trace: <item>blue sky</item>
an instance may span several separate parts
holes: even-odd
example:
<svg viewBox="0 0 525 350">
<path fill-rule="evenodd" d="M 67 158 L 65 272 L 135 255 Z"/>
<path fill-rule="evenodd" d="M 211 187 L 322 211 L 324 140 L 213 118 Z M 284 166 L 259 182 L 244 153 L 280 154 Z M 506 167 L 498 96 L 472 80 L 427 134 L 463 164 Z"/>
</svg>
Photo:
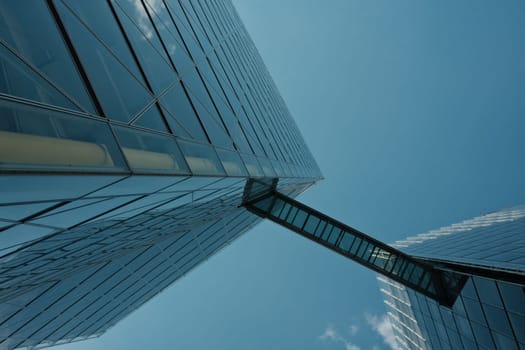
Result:
<svg viewBox="0 0 525 350">
<path fill-rule="evenodd" d="M 525 203 L 525 40 L 525 4 L 521 1 L 361 1 L 339 0 L 233 0 L 326 178 L 299 198 L 306 203 L 377 238 L 389 242 L 476 216 L 490 211 Z M 61 347 L 56 349 L 143 348 L 218 349 L 300 349 L 342 350 L 389 349 L 384 336 L 388 332 L 382 320 L 385 312 L 373 273 L 271 223 L 263 223 L 142 307 L 100 338 Z"/>
</svg>

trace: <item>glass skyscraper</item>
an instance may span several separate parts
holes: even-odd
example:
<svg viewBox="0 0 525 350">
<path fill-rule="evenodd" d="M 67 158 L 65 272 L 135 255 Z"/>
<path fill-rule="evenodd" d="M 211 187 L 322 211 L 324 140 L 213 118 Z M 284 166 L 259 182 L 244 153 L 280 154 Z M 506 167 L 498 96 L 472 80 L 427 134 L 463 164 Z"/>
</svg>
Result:
<svg viewBox="0 0 525 350">
<path fill-rule="evenodd" d="M 231 2 L 223 0 L 26 0 L 0 1 L 0 347 L 5 349 L 58 344 L 99 335 L 258 222 L 258 218 L 240 206 L 247 178 L 278 179 L 277 190 L 294 198 L 322 177 L 319 170 Z"/>
<path fill-rule="evenodd" d="M 525 205 L 491 213 L 396 242 L 393 246 L 411 255 L 435 264 L 445 270 L 456 271 L 469 277 L 459 296 L 451 308 L 441 306 L 433 300 L 385 277 L 378 277 L 381 291 L 384 295 L 388 313 L 399 348 L 404 349 L 525 349 Z"/>
</svg>

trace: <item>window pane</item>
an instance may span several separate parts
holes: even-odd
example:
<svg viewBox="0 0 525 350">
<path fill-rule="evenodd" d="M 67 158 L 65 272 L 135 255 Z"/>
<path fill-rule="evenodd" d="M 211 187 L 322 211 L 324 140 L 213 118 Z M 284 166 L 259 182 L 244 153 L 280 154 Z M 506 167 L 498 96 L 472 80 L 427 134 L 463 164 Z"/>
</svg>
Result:
<svg viewBox="0 0 525 350">
<path fill-rule="evenodd" d="M 200 45 L 197 40 L 185 15 L 177 0 L 167 2 L 170 14 L 171 14 L 180 33 L 194 60 L 201 58 L 204 54 Z"/>
<path fill-rule="evenodd" d="M 241 156 L 250 175 L 260 177 L 264 176 L 264 174 L 257 160 L 254 156 L 245 154 L 241 154 Z"/>
<path fill-rule="evenodd" d="M 467 298 L 463 298 L 465 308 L 467 312 L 469 319 L 474 320 L 477 322 L 484 324 L 486 323 L 483 314 L 481 307 L 481 304 L 477 301 L 472 300 Z"/>
<path fill-rule="evenodd" d="M 0 2 L 0 34 L 3 39 L 22 56 L 60 88 L 70 95 L 87 111 L 95 113 L 93 105 L 86 91 L 71 57 L 67 49 L 55 22 L 52 17 L 45 2 L 37 0 Z M 32 15 L 27 15 L 29 10 Z"/>
<path fill-rule="evenodd" d="M 327 224 L 323 232 L 321 234 L 320 232 L 320 236 L 323 240 L 327 240 L 333 228 L 333 225 L 328 223 Z"/>
<path fill-rule="evenodd" d="M 7 94 L 41 102 L 71 109 L 79 109 L 71 101 L 47 81 L 39 75 L 0 43 L 0 92 Z"/>
<path fill-rule="evenodd" d="M 277 198 L 275 203 L 271 211 L 271 214 L 274 216 L 279 217 L 279 215 L 283 208 L 285 204 L 285 202 L 280 199 Z"/>
<path fill-rule="evenodd" d="M 304 211 L 302 210 L 298 210 L 298 211 L 295 218 L 293 222 L 293 225 L 301 229 L 304 224 L 304 222 L 308 214 Z"/>
<path fill-rule="evenodd" d="M 275 177 L 276 175 L 274 170 L 271 165 L 270 161 L 266 158 L 259 157 L 258 159 L 261 166 L 266 177 Z"/>
<path fill-rule="evenodd" d="M 412 272 L 413 272 L 415 265 L 413 263 L 409 262 L 403 273 L 402 278 L 406 280 L 409 280 L 410 277 Z"/>
<path fill-rule="evenodd" d="M 210 139 L 213 144 L 231 148 L 232 146 L 231 140 L 227 134 L 222 121 L 203 83 L 201 78 L 195 69 L 190 69 L 181 77 L 187 87 L 188 93 L 197 113 L 205 128 Z"/>
<path fill-rule="evenodd" d="M 191 170 L 195 174 L 205 174 L 224 175 L 225 172 L 221 164 L 213 147 L 212 146 L 179 140 L 179 144 L 186 160 Z"/>
<path fill-rule="evenodd" d="M 366 250 L 368 246 L 368 242 L 364 241 L 363 242 L 361 245 L 357 254 L 358 257 L 363 258 L 364 253 Z"/>
<path fill-rule="evenodd" d="M 418 266 L 416 266 L 413 272 L 411 277 L 410 275 L 410 281 L 415 284 L 419 283 L 420 280 L 423 273 L 424 272 L 422 268 Z"/>
<path fill-rule="evenodd" d="M 291 208 L 292 208 L 290 204 L 286 203 L 285 204 L 283 208 L 283 209 L 279 215 L 279 218 L 283 220 L 287 217 Z"/>
<path fill-rule="evenodd" d="M 494 346 L 490 332 L 488 328 L 484 326 L 482 326 L 474 322 L 471 323 L 474 334 L 478 343 L 483 345 L 484 346 L 488 349 L 494 349 Z"/>
<path fill-rule="evenodd" d="M 368 261 L 371 255 L 373 250 L 376 247 L 373 244 L 369 243 L 362 257 L 364 259 L 362 260 Z"/>
<path fill-rule="evenodd" d="M 256 202 L 255 204 L 254 202 L 254 206 L 266 212 L 270 209 L 270 205 L 271 206 L 273 201 L 273 197 L 268 197 L 264 199 Z"/>
<path fill-rule="evenodd" d="M 119 61 L 137 77 L 143 82 L 139 69 L 134 59 L 107 1 L 103 0 L 77 1 L 73 0 L 55 0 L 56 2 L 60 1 L 65 5 L 60 8 L 68 8 L 88 29 L 92 33 L 98 37 L 104 45 L 108 46 L 112 53 L 119 58 Z"/>
<path fill-rule="evenodd" d="M 358 237 L 357 236 L 353 243 L 350 249 L 350 253 L 352 254 L 356 254 L 357 250 L 359 247 L 362 241 L 362 239 Z"/>
<path fill-rule="evenodd" d="M 167 128 L 156 104 L 154 104 L 137 119 L 133 124 L 134 125 L 140 126 L 151 129 L 163 132 L 168 132 Z"/>
<path fill-rule="evenodd" d="M 34 165 L 44 167 L 73 167 L 124 168 L 124 163 L 117 145 L 107 123 L 95 120 L 26 105 L 0 99 L 0 113 L 2 117 L 0 121 L 0 163 L 26 165 Z"/>
<path fill-rule="evenodd" d="M 290 211 L 288 215 L 285 219 L 288 223 L 292 223 L 297 213 L 298 209 L 297 207 L 293 206 Z"/>
<path fill-rule="evenodd" d="M 224 168 L 226 171 L 227 175 L 232 176 L 243 176 L 247 175 L 247 171 L 238 153 L 220 149 L 216 149 L 218 155 Z"/>
<path fill-rule="evenodd" d="M 404 270 L 403 269 L 406 263 L 406 261 L 405 259 L 401 257 L 397 257 L 395 264 L 392 270 L 392 273 L 395 275 L 399 275 L 400 272 Z"/>
<path fill-rule="evenodd" d="M 175 135 L 183 137 L 189 137 L 200 141 L 209 142 L 203 130 L 200 122 L 190 102 L 187 94 L 180 82 L 178 82 L 170 88 L 171 89 L 160 98 L 161 104 L 167 112 L 166 114 L 167 121 Z"/>
<path fill-rule="evenodd" d="M 502 302 L 498 290 L 494 281 L 489 279 L 481 278 L 473 278 L 479 297 L 482 302 L 487 303 L 493 305 L 502 307 Z"/>
<path fill-rule="evenodd" d="M 188 174 L 188 169 L 176 144 L 175 140 L 171 137 L 143 132 L 129 128 L 119 127 L 114 128 L 122 148 L 124 154 L 130 167 L 135 170 L 157 173 L 173 173 Z"/>
<path fill-rule="evenodd" d="M 308 233 L 313 234 L 320 220 L 317 217 L 310 215 L 304 228 L 304 232 L 305 231 Z"/>
<path fill-rule="evenodd" d="M 525 317 L 513 313 L 509 313 L 509 317 L 511 321 L 517 339 L 524 344 L 525 344 Z"/>
<path fill-rule="evenodd" d="M 345 232 L 340 242 L 339 247 L 340 248 L 346 251 L 349 249 L 352 242 L 354 238 L 354 236 L 353 236 L 347 232 Z"/>
<path fill-rule="evenodd" d="M 485 304 L 482 304 L 487 320 L 489 327 L 490 328 L 498 331 L 509 336 L 513 336 L 505 311 L 502 309 Z"/>
<path fill-rule="evenodd" d="M 145 88 L 135 63 L 120 31 L 108 7 L 107 3 L 98 1 L 84 1 L 70 2 L 81 15 L 82 19 L 91 25 L 89 31 L 80 20 L 60 1 L 55 1 L 56 7 L 78 53 L 85 70 L 106 115 L 110 118 L 121 121 L 128 121 L 142 109 L 152 98 Z M 104 44 L 95 37 L 91 31 L 93 27 L 97 29 L 96 33 L 104 39 Z"/>
<path fill-rule="evenodd" d="M 334 227 L 331 232 L 329 237 L 328 238 L 328 242 L 335 245 L 341 233 L 341 230 L 335 227 Z"/>
<path fill-rule="evenodd" d="M 114 6 L 116 12 L 132 45 L 133 50 L 146 74 L 147 79 L 156 94 L 160 94 L 168 85 L 178 79 L 167 58 L 154 29 L 145 10 L 140 1 L 136 1 L 122 0 Z"/>
<path fill-rule="evenodd" d="M 317 227 L 314 234 L 317 237 L 321 237 L 321 236 L 324 231 L 327 224 L 326 221 L 321 220 L 321 221 Z"/>
<path fill-rule="evenodd" d="M 150 14 L 162 40 L 170 58 L 174 65 L 180 75 L 192 67 L 194 67 L 194 63 L 191 60 L 185 48 L 182 40 L 163 2 L 151 0 L 146 0 L 145 2 L 147 9 Z"/>
<path fill-rule="evenodd" d="M 430 273 L 426 272 L 424 272 L 424 275 L 421 281 L 420 285 L 423 289 L 427 288 L 428 284 L 430 281 L 431 277 Z"/>
<path fill-rule="evenodd" d="M 525 287 L 514 284 L 502 282 L 498 282 L 499 289 L 503 298 L 505 305 L 508 310 L 525 316 L 525 302 L 524 304 L 525 296 Z"/>
</svg>

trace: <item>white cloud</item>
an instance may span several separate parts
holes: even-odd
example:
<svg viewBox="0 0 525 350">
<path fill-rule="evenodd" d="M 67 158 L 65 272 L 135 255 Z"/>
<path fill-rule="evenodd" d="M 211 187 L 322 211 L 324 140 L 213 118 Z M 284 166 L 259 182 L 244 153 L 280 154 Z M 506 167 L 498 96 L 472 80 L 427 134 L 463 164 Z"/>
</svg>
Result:
<svg viewBox="0 0 525 350">
<path fill-rule="evenodd" d="M 318 337 L 322 340 L 326 340 L 327 339 L 331 340 L 335 340 L 337 336 L 337 334 L 335 330 L 332 325 L 328 325 L 323 334 L 320 336 Z"/>
<path fill-rule="evenodd" d="M 382 337 L 384 342 L 393 350 L 401 350 L 396 341 L 392 326 L 389 319 L 387 315 L 383 315 L 379 316 L 367 314 L 366 313 L 365 317 L 369 325 Z"/>
<path fill-rule="evenodd" d="M 346 343 L 345 346 L 346 344 L 346 350 L 360 350 L 360 347 L 354 344 L 350 343 Z"/>
<path fill-rule="evenodd" d="M 349 326 L 349 330 L 351 335 L 355 335 L 357 334 L 359 330 L 359 326 L 354 324 L 353 324 Z"/>
<path fill-rule="evenodd" d="M 322 335 L 318 336 L 320 340 L 326 340 L 335 342 L 340 343 L 344 346 L 345 350 L 361 350 L 361 348 L 351 342 L 351 341 L 340 335 L 332 325 L 328 325 Z M 358 327 L 350 325 L 350 331 L 353 336 L 358 330 Z"/>
</svg>

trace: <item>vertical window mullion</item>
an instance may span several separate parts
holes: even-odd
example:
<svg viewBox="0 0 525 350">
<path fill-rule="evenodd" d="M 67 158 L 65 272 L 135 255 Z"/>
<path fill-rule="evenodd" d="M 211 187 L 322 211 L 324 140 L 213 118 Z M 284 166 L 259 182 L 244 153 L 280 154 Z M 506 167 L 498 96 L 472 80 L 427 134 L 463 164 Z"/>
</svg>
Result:
<svg viewBox="0 0 525 350">
<path fill-rule="evenodd" d="M 101 104 L 96 95 L 95 91 L 81 62 L 78 54 L 72 43 L 72 41 L 60 17 L 52 0 L 47 0 L 47 4 L 51 14 L 60 32 L 68 50 L 71 55 L 73 62 L 76 67 L 85 86 L 89 96 L 94 104 L 96 110 L 99 116 L 105 116 L 104 110 Z"/>
</svg>

